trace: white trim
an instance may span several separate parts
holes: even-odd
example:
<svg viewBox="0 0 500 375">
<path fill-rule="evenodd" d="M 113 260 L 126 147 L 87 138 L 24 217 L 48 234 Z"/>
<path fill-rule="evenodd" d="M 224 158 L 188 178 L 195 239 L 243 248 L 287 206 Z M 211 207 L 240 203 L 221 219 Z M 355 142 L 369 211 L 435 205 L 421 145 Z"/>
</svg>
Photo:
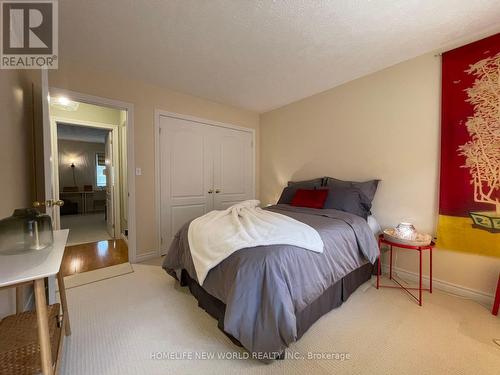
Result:
<svg viewBox="0 0 500 375">
<path fill-rule="evenodd" d="M 50 86 L 49 93 L 54 96 L 66 96 L 71 100 L 80 102 L 108 107 L 126 111 L 127 113 L 126 127 L 127 131 L 127 179 L 129 199 L 128 200 L 128 216 L 127 220 L 128 232 L 128 244 L 129 260 L 131 263 L 136 262 L 137 252 L 136 217 L 135 190 L 135 179 L 134 126 L 134 105 L 130 103 L 120 101 L 77 92 L 53 87 Z"/>
<path fill-rule="evenodd" d="M 243 127 L 231 124 L 216 121 L 208 120 L 203 118 L 171 112 L 157 109 L 155 111 L 155 118 L 158 118 L 160 116 L 170 117 L 204 124 L 221 127 L 225 128 L 229 128 L 241 131 L 243 131 L 255 134 L 255 129 L 251 128 Z"/>
<path fill-rule="evenodd" d="M 136 257 L 136 263 L 139 263 L 150 259 L 155 258 L 159 256 L 159 251 L 156 249 L 140 255 Z"/>
<path fill-rule="evenodd" d="M 469 288 L 433 277 L 433 288 L 438 289 L 444 292 L 462 297 L 464 298 L 473 300 L 490 309 L 493 304 L 494 296 L 491 294 Z M 393 267 L 393 272 L 399 277 L 412 282 L 418 282 L 419 278 L 419 273 L 413 272 L 397 267 Z M 422 279 L 427 287 L 429 283 L 429 275 L 422 275 Z M 382 264 L 383 273 L 389 273 L 389 265 L 385 264 Z"/>
<path fill-rule="evenodd" d="M 112 155 L 113 175 L 114 185 L 113 189 L 114 223 L 114 238 L 118 238 L 121 233 L 121 214 L 120 209 L 121 201 L 120 197 L 121 187 L 121 175 L 120 177 L 121 162 L 119 154 L 119 145 L 120 141 L 119 132 L 119 125 L 117 124 L 99 122 L 83 120 L 79 120 L 58 116 L 50 116 L 50 121 L 51 129 L 55 142 L 53 146 L 53 152 L 57 160 L 53 162 L 54 180 L 54 189 L 55 201 L 60 199 L 59 195 L 60 191 L 59 184 L 59 166 L 58 157 L 59 159 L 58 147 L 57 124 L 60 123 L 68 124 L 76 126 L 89 127 L 110 130 L 112 133 L 113 144 L 112 146 L 113 150 Z M 59 221 L 56 229 L 60 229 L 60 214 L 57 215 Z M 118 190 L 116 187 L 118 184 Z"/>
<path fill-rule="evenodd" d="M 155 110 L 154 125 L 154 141 L 155 179 L 155 206 L 156 234 L 157 256 L 161 256 L 161 246 L 162 248 L 161 239 L 161 202 L 160 191 L 161 187 L 160 154 L 159 148 L 160 140 L 160 117 L 163 112 L 159 110 Z"/>
<path fill-rule="evenodd" d="M 155 109 L 154 124 L 154 135 L 155 157 L 155 210 L 157 234 L 157 256 L 161 256 L 161 209 L 160 186 L 160 177 L 161 175 L 159 157 L 159 142 L 160 118 L 161 116 L 175 118 L 199 123 L 214 126 L 222 127 L 250 133 L 252 137 L 253 178 L 252 185 L 252 197 L 255 198 L 256 190 L 256 150 L 255 129 L 243 127 L 216 121 L 208 120 L 197 117 L 170 112 L 158 109 Z"/>
</svg>

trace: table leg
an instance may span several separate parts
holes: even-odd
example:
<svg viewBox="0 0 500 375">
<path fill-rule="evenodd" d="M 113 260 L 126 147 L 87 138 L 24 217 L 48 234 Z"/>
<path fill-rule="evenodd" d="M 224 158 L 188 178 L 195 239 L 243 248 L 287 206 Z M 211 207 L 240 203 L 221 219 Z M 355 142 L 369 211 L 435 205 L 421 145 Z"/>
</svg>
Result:
<svg viewBox="0 0 500 375">
<path fill-rule="evenodd" d="M 390 268 L 389 279 L 392 279 L 392 272 L 393 256 L 393 247 L 391 244 L 390 249 Z"/>
<path fill-rule="evenodd" d="M 496 295 L 492 311 L 492 314 L 496 316 L 498 313 L 500 305 L 500 274 L 497 286 Z"/>
<path fill-rule="evenodd" d="M 38 279 L 34 281 L 34 290 L 36 309 L 38 333 L 38 336 L 40 347 L 42 373 L 45 375 L 53 375 L 52 357 L 49 332 L 47 308 L 44 279 Z"/>
<path fill-rule="evenodd" d="M 419 305 L 422 306 L 422 252 L 423 251 L 419 250 Z"/>
<path fill-rule="evenodd" d="M 64 278 L 61 272 L 60 271 L 57 275 L 58 284 L 59 288 L 59 292 L 62 308 L 63 313 L 63 317 L 65 324 L 65 333 L 66 337 L 71 335 L 71 331 L 69 315 L 68 311 L 66 293 L 65 289 Z"/>
<path fill-rule="evenodd" d="M 432 292 L 432 266 L 433 268 L 432 261 L 432 246 L 429 250 L 430 254 L 430 269 L 429 273 L 430 279 L 429 290 L 431 294 Z"/>
</svg>

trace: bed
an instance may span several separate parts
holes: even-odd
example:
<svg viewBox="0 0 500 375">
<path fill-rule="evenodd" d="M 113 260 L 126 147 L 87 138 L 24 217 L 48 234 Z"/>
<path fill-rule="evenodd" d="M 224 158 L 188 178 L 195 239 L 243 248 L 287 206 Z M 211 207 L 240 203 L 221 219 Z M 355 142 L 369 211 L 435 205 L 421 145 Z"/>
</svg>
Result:
<svg viewBox="0 0 500 375">
<path fill-rule="evenodd" d="M 278 204 L 265 209 L 291 217 L 316 229 L 325 245 L 323 253 L 316 253 L 288 245 L 261 246 L 242 249 L 232 254 L 209 272 L 201 287 L 198 282 L 189 249 L 188 234 L 189 223 L 182 227 L 176 235 L 163 263 L 163 268 L 183 286 L 187 286 L 202 308 L 218 321 L 218 326 L 235 344 L 243 346 L 256 358 L 268 362 L 274 359 L 283 358 L 285 349 L 293 342 L 297 340 L 323 315 L 344 303 L 356 289 L 370 278 L 379 253 L 374 234 L 377 226 L 373 219 L 367 220 L 351 213 L 338 210 L 297 207 L 286 204 Z"/>
</svg>

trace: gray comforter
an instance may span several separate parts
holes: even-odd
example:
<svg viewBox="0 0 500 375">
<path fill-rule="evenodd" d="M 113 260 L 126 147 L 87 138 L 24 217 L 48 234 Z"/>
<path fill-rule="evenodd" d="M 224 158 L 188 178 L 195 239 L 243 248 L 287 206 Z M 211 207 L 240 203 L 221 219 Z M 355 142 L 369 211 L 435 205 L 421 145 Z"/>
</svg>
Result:
<svg viewBox="0 0 500 375">
<path fill-rule="evenodd" d="M 210 271 L 202 286 L 210 294 L 226 304 L 224 323 L 224 330 L 241 342 L 246 349 L 253 353 L 280 353 L 297 338 L 296 312 L 299 312 L 321 295 L 328 288 L 352 271 L 369 262 L 374 263 L 378 256 L 378 247 L 373 234 L 365 220 L 355 215 L 332 209 L 315 209 L 295 207 L 288 205 L 276 205 L 266 209 L 286 215 L 309 225 L 317 230 L 323 240 L 325 248 L 323 253 L 317 253 L 289 245 L 262 246 L 242 249 L 234 253 Z M 193 280 L 197 279 L 189 248 L 187 237 L 189 222 L 176 234 L 163 264 L 164 269 L 171 272 L 185 269 Z"/>
</svg>

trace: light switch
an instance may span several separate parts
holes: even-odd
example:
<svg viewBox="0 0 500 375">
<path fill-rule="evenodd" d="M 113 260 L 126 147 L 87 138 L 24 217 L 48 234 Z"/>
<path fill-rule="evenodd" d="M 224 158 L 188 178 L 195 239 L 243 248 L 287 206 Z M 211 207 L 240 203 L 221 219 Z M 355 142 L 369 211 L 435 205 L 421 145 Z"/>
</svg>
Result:
<svg viewBox="0 0 500 375">
<path fill-rule="evenodd" d="M 136 168 L 135 172 L 136 176 L 141 176 L 142 174 L 142 169 L 140 168 Z"/>
</svg>

